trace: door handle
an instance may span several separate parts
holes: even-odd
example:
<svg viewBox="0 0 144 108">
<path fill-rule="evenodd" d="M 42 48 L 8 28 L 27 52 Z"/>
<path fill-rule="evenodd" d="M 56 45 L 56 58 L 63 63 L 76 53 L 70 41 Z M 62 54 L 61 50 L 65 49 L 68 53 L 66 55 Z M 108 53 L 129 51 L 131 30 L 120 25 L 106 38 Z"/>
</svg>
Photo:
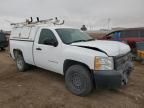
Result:
<svg viewBox="0 0 144 108">
<path fill-rule="evenodd" d="M 36 48 L 36 50 L 43 50 L 40 48 Z"/>
</svg>

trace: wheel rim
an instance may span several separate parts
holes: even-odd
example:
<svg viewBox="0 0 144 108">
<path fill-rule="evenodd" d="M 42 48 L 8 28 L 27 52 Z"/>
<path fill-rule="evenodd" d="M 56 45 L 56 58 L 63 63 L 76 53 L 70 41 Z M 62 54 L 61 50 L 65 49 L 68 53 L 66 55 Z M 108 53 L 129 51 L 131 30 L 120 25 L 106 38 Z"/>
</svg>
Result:
<svg viewBox="0 0 144 108">
<path fill-rule="evenodd" d="M 83 83 L 81 79 L 81 75 L 79 73 L 75 72 L 71 75 L 71 76 L 70 80 L 72 85 L 74 88 L 75 89 L 78 91 L 82 90 L 83 88 Z"/>
</svg>

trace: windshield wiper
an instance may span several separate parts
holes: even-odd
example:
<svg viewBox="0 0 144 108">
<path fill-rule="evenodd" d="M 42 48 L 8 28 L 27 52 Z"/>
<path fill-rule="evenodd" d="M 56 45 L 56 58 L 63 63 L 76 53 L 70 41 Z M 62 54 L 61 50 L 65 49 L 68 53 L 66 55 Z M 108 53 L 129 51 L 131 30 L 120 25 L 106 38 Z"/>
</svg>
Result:
<svg viewBox="0 0 144 108">
<path fill-rule="evenodd" d="M 77 40 L 70 43 L 82 42 L 88 41 L 86 40 Z"/>
<path fill-rule="evenodd" d="M 70 43 L 71 45 L 71 43 L 82 42 L 92 41 L 96 39 L 89 39 L 87 40 L 77 40 Z"/>
</svg>

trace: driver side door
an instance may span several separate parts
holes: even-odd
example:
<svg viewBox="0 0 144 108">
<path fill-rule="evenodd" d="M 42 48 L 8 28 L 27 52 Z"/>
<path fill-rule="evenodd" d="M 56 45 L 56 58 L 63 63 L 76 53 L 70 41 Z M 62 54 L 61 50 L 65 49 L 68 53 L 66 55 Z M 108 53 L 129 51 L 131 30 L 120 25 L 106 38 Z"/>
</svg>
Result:
<svg viewBox="0 0 144 108">
<path fill-rule="evenodd" d="M 49 29 L 41 29 L 40 33 L 38 34 L 41 36 L 37 36 L 36 41 L 34 43 L 34 57 L 35 65 L 42 68 L 53 71 L 57 72 L 59 71 L 59 67 L 57 66 L 59 66 L 60 58 L 59 56 L 60 50 L 61 49 L 56 38 L 54 32 Z"/>
</svg>

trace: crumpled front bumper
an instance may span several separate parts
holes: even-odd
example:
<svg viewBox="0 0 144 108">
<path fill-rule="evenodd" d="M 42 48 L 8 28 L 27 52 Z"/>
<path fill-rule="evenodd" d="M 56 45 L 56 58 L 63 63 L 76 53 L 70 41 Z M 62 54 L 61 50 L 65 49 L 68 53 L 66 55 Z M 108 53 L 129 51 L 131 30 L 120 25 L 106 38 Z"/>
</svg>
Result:
<svg viewBox="0 0 144 108">
<path fill-rule="evenodd" d="M 123 68 L 119 70 L 105 70 L 97 71 L 93 71 L 94 76 L 94 80 L 96 87 L 101 88 L 117 88 L 121 87 L 124 83 L 125 74 L 126 76 L 127 74 L 127 78 L 129 76 L 133 69 L 133 63 L 131 62 L 127 62 Z M 125 83 L 127 83 L 126 81 Z"/>
</svg>

